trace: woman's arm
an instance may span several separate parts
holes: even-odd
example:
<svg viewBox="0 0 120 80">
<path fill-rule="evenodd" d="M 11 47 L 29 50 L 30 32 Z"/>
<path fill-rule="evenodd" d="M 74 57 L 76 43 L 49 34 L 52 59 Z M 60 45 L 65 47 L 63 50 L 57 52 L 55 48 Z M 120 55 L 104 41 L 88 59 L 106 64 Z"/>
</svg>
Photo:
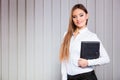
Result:
<svg viewBox="0 0 120 80">
<path fill-rule="evenodd" d="M 105 64 L 110 62 L 109 56 L 108 55 L 106 51 L 101 42 L 100 43 L 100 57 L 97 59 L 88 60 L 88 66 L 99 65 Z"/>
</svg>

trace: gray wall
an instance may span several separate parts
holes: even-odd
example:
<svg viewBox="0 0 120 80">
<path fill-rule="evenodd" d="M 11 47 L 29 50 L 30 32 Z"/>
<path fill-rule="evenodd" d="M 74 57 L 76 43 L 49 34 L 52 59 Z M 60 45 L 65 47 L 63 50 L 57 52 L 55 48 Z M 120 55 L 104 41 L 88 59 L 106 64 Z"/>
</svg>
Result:
<svg viewBox="0 0 120 80">
<path fill-rule="evenodd" d="M 120 0 L 0 0 L 0 80 L 61 80 L 60 69 L 60 64 L 58 56 L 59 56 L 59 49 L 61 40 L 64 33 L 67 29 L 68 22 L 70 10 L 73 5 L 77 3 L 83 3 L 87 8 L 89 12 L 90 17 L 89 18 L 88 28 L 97 34 L 102 41 L 110 57 L 111 63 L 103 66 L 96 67 L 96 72 L 99 80 L 120 80 L 120 76 L 119 75 L 120 71 L 119 67 L 120 65 L 118 61 L 120 61 L 119 55 L 120 49 L 120 9 L 119 11 L 120 5 Z"/>
</svg>

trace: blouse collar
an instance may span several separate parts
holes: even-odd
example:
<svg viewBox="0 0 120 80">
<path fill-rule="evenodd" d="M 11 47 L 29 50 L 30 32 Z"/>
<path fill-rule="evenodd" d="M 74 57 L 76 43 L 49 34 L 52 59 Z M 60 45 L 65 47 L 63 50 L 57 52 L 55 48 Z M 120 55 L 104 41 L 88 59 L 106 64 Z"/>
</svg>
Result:
<svg viewBox="0 0 120 80">
<path fill-rule="evenodd" d="M 79 33 L 82 33 L 88 30 L 88 28 L 86 27 L 84 28 L 79 30 Z"/>
</svg>

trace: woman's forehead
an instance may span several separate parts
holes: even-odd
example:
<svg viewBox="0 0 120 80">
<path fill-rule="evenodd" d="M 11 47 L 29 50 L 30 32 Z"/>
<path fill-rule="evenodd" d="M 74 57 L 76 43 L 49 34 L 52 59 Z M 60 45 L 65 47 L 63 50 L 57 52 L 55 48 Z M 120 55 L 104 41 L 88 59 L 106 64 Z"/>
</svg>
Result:
<svg viewBox="0 0 120 80">
<path fill-rule="evenodd" d="M 82 13 L 84 14 L 85 12 L 81 9 L 75 9 L 74 11 L 73 9 L 72 15 L 76 15 Z"/>
</svg>

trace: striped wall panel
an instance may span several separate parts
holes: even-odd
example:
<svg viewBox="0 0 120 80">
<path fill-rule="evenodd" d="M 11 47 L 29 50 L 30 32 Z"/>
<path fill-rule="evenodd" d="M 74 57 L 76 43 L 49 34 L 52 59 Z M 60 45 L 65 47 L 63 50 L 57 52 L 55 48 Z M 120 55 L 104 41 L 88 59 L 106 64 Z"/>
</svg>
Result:
<svg viewBox="0 0 120 80">
<path fill-rule="evenodd" d="M 87 0 L 0 0 L 0 80 L 61 80 L 60 68 L 59 55 L 59 49 L 61 41 L 63 37 L 64 32 L 67 30 L 70 12 L 71 9 L 73 5 L 77 3 L 81 3 L 85 5 L 88 10 L 89 14 L 88 28 L 92 31 L 96 33 L 103 43 L 109 55 L 111 60 L 110 64 L 105 65 L 96 67 L 96 72 L 98 79 L 99 80 L 119 80 L 120 78 L 119 74 L 120 72 L 119 68 L 120 64 L 117 62 L 120 60 L 119 56 L 120 48 L 119 44 L 120 38 L 118 34 L 120 34 L 119 21 L 120 17 L 120 13 L 119 9 L 120 5 L 119 6 L 120 2 L 119 0 L 91 0 L 93 1 Z"/>
</svg>

